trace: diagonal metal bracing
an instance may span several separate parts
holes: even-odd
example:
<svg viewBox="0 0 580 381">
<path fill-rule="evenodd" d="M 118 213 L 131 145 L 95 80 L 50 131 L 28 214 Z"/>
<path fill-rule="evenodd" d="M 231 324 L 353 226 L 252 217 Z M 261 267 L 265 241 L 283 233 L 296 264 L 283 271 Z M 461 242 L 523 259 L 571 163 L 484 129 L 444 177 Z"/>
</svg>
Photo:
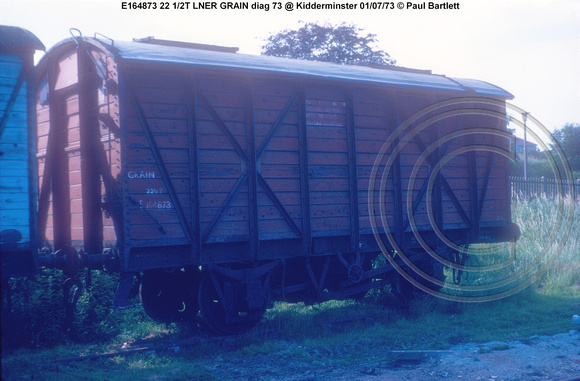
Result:
<svg viewBox="0 0 580 381">
<path fill-rule="evenodd" d="M 4 131 L 6 124 L 10 117 L 10 113 L 11 113 L 16 102 L 16 98 L 17 98 L 24 83 L 26 78 L 26 71 L 23 64 L 15 85 L 9 99 L 8 100 L 5 109 L 1 118 L 0 119 L 0 138 Z"/>
<path fill-rule="evenodd" d="M 460 203 L 448 182 L 445 177 L 441 173 L 439 175 L 441 182 L 443 188 L 450 198 L 455 207 L 463 220 L 468 226 L 471 226 L 471 222 L 464 209 Z M 425 151 L 426 147 L 422 140 L 418 136 L 414 136 L 415 140 L 419 146 L 421 150 Z M 435 167 L 437 164 L 434 159 L 430 154 L 426 159 L 432 167 Z"/>
<path fill-rule="evenodd" d="M 128 95 L 136 113 L 139 123 L 142 128 L 156 163 L 161 173 L 163 182 L 167 189 L 169 196 L 177 214 L 181 226 L 188 242 L 191 243 L 193 238 L 183 210 L 180 203 L 172 181 L 158 147 L 154 136 L 151 130 L 144 112 L 134 91 L 132 86 L 128 86 Z"/>
<path fill-rule="evenodd" d="M 441 173 L 439 175 L 441 182 L 443 188 L 450 198 L 455 207 L 463 220 L 468 226 L 471 226 L 471 222 L 465 211 L 456 196 L 448 182 L 445 177 Z M 426 147 L 422 140 L 417 136 L 414 137 L 414 139 L 422 151 L 426 151 Z M 432 167 L 435 167 L 437 164 L 434 159 L 430 154 L 426 159 Z"/>
<path fill-rule="evenodd" d="M 197 93 L 199 98 L 205 105 L 208 111 L 218 126 L 220 130 L 226 137 L 245 164 L 249 166 L 250 158 L 246 152 L 240 145 L 202 90 L 198 88 Z M 249 175 L 247 167 L 231 189 L 210 223 L 202 234 L 202 242 L 206 242 L 217 224 L 229 206 L 231 202 L 247 180 Z M 260 158 L 268 144 L 273 138 L 275 134 L 286 118 L 298 98 L 299 92 L 297 91 L 288 101 L 256 151 L 256 162 Z M 280 201 L 261 174 L 257 173 L 257 181 L 278 210 L 285 221 L 291 229 L 300 238 L 302 234 Z"/>
<path fill-rule="evenodd" d="M 248 164 L 250 160 L 246 152 L 240 145 L 237 140 L 230 131 L 221 117 L 201 89 L 197 88 L 197 95 L 200 100 L 206 105 L 207 109 L 214 120 L 222 132 L 235 149 L 239 156 L 243 159 L 246 164 Z"/>
<path fill-rule="evenodd" d="M 472 222 L 466 213 L 445 177 L 440 172 L 439 177 L 443 190 L 447 193 L 462 219 L 470 229 L 472 226 Z M 414 213 L 418 207 L 421 199 L 425 196 L 428 184 L 427 179 L 423 184 L 418 196 L 414 201 L 413 207 L 412 209 Z M 426 146 L 422 140 L 418 135 L 414 135 L 413 139 L 418 146 L 420 150 L 424 151 L 426 150 Z M 436 160 L 432 155 L 427 155 L 426 160 L 431 167 L 436 167 Z M 410 219 L 406 218 L 403 223 L 403 231 L 410 225 Z M 444 147 L 444 155 L 449 147 L 449 142 Z M 457 126 L 461 124 L 464 118 L 462 117 Z M 398 109 L 398 112 L 405 114 L 402 110 Z M 408 115 L 404 115 L 405 119 L 407 119 Z"/>
<path fill-rule="evenodd" d="M 264 151 L 266 147 L 272 139 L 280 125 L 281 125 L 287 116 L 289 112 L 294 105 L 298 96 L 297 91 L 290 99 L 287 103 L 284 108 L 279 115 L 277 119 L 265 137 L 257 150 L 256 155 L 256 159 L 258 160 Z"/>
<path fill-rule="evenodd" d="M 259 185 L 261 185 L 265 192 L 280 212 L 282 216 L 286 222 L 292 230 L 298 237 L 303 236 L 301 232 L 290 216 L 286 210 L 283 205 L 269 186 L 266 181 L 259 173 L 257 177 Z"/>
<path fill-rule="evenodd" d="M 417 196 L 414 200 L 412 209 L 412 213 L 414 214 L 419 206 L 421 201 L 425 195 L 427 190 L 428 185 L 428 181 L 426 180 L 425 180 Z M 407 218 L 404 220 L 403 229 L 401 230 L 406 231 L 410 224 L 410 220 L 411 219 Z"/>
<path fill-rule="evenodd" d="M 210 223 L 202 234 L 202 242 L 206 242 L 210 235 L 213 230 L 223 215 L 231 202 L 242 186 L 248 178 L 248 173 L 247 168 L 238 179 L 228 194 L 226 198 L 221 205 L 219 209 Z"/>
<path fill-rule="evenodd" d="M 486 164 L 486 174 L 484 178 L 484 182 L 482 188 L 482 193 L 480 199 L 478 200 L 479 206 L 478 204 L 478 209 L 479 219 L 481 219 L 483 209 L 483 205 L 485 201 L 486 197 L 486 194 L 490 177 L 491 173 L 492 164 L 493 158 L 493 153 L 489 152 Z M 495 142 L 495 137 L 494 139 L 494 144 Z"/>
<path fill-rule="evenodd" d="M 428 187 L 428 181 L 424 181 L 422 186 L 417 197 L 414 200 L 412 209 L 412 213 L 414 214 L 418 208 L 420 204 L 421 201 L 425 195 Z M 403 231 L 405 231 L 408 227 L 410 223 L 410 219 L 406 219 L 404 222 Z M 449 148 L 449 143 L 448 143 L 444 145 L 442 157 L 443 155 L 444 157 Z"/>
<path fill-rule="evenodd" d="M 226 137 L 235 150 L 246 165 L 246 168 L 231 189 L 210 223 L 201 235 L 201 241 L 206 243 L 211 233 L 242 186 L 248 178 L 247 166 L 249 162 L 249 157 L 228 128 L 219 114 L 215 109 L 207 97 L 200 88 L 196 88 L 196 96 L 205 104 L 206 108 L 221 131 Z"/>
</svg>

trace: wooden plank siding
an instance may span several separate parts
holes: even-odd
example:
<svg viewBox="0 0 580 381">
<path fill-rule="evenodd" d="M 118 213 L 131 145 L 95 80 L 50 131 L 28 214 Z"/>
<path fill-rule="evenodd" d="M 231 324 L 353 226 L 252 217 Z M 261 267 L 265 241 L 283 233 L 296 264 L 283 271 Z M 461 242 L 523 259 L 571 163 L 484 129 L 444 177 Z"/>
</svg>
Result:
<svg viewBox="0 0 580 381">
<path fill-rule="evenodd" d="M 36 49 L 43 49 L 42 43 L 28 31 L 16 27 L 2 26 L 0 33 L 0 97 L 0 237 L 1 271 L 2 277 L 23 276 L 34 275 L 38 270 L 38 251 L 36 193 L 37 189 L 35 161 L 35 126 L 34 103 L 35 89 L 33 56 Z"/>
<path fill-rule="evenodd" d="M 350 236 L 350 205 L 347 140 L 346 95 L 342 89 L 330 86 L 307 86 L 305 91 L 306 103 L 306 127 L 308 131 L 308 154 L 312 236 Z"/>
<path fill-rule="evenodd" d="M 21 242 L 30 242 L 30 213 L 29 196 L 31 189 L 29 181 L 28 119 L 27 112 L 28 105 L 27 81 L 18 84 L 18 79 L 22 71 L 26 70 L 24 66 L 24 59 L 18 55 L 0 53 L 0 111 L 4 121 L 0 135 L 0 231 L 11 229 L 17 230 L 22 236 Z M 20 86 L 17 92 L 10 109 L 8 108 L 17 84 Z"/>
<path fill-rule="evenodd" d="M 186 89 L 180 78 L 167 76 L 160 82 L 148 73 L 135 72 L 129 79 L 131 88 L 132 98 L 126 105 L 126 123 L 128 131 L 124 136 L 125 151 L 123 181 L 126 193 L 131 201 L 125 215 L 126 237 L 134 246 L 159 246 L 154 241 L 168 239 L 174 243 L 189 244 L 186 230 L 180 222 L 178 210 L 183 213 L 182 218 L 191 225 L 188 137 L 187 118 Z M 174 126 L 168 132 L 163 126 Z"/>
<path fill-rule="evenodd" d="M 152 74 L 145 72 L 138 74 L 132 73 L 130 82 L 142 108 L 191 230 L 197 222 L 202 245 L 232 242 L 248 242 L 251 238 L 251 206 L 256 202 L 258 240 L 301 239 L 307 235 L 315 238 L 352 236 L 352 191 L 348 155 L 356 160 L 356 199 L 360 234 L 371 234 L 368 198 L 369 178 L 378 152 L 400 123 L 437 100 L 434 95 L 427 96 L 420 92 L 340 87 L 315 83 L 311 85 L 259 77 L 249 81 L 243 77 L 177 72 L 150 80 Z M 412 209 L 413 225 L 421 231 L 432 231 L 430 213 L 441 229 L 468 229 L 472 209 L 467 154 L 460 154 L 448 161 L 436 177 L 447 184 L 448 190 L 435 187 L 431 198 L 436 207 L 428 207 L 425 192 L 434 164 L 443 153 L 436 150 L 417 169 L 412 193 L 408 188 L 412 170 L 427 146 L 462 123 L 458 117 L 424 128 L 404 144 L 397 164 L 400 168 L 399 193 L 395 192 L 393 176 L 387 178 L 383 208 L 391 231 L 403 224 L 405 233 L 413 230 L 407 214 Z M 129 194 L 149 211 L 144 213 L 141 206 L 131 205 L 130 238 L 133 246 L 145 247 L 188 242 L 159 175 L 159 169 L 133 107 L 128 106 L 126 114 L 126 176 L 136 177 L 127 182 Z M 505 169 L 500 158 L 492 157 L 491 165 L 486 161 L 490 154 L 476 153 L 477 185 L 487 184 L 490 199 L 485 202 L 481 217 L 484 221 L 504 210 L 501 176 Z M 199 215 L 193 212 L 192 188 L 189 137 L 194 132 L 197 144 L 197 173 L 199 185 Z M 251 126 L 256 153 L 257 194 L 254 202 L 249 186 Z M 353 97 L 355 154 L 349 154 L 347 97 Z M 187 91 L 196 93 L 194 131 L 187 131 Z M 303 159 L 300 152 L 300 106 L 304 108 L 307 154 Z M 304 222 L 304 179 L 301 174 L 303 163 L 307 162 L 308 224 Z M 459 138 L 444 146 L 447 152 L 467 144 L 467 138 Z M 252 123 L 248 121 L 247 94 L 251 94 Z M 375 189 L 375 215 L 380 212 L 379 189 Z M 432 116 L 432 112 L 414 124 L 418 125 Z M 397 196 L 401 217 L 397 219 Z M 155 194 L 147 194 L 147 190 L 156 189 Z M 379 219 L 378 228 L 384 228 Z"/>
<path fill-rule="evenodd" d="M 250 197 L 247 179 L 242 178 L 249 164 L 247 153 L 247 130 L 244 95 L 246 91 L 243 79 L 211 77 L 198 77 L 196 81 L 197 118 L 196 122 L 198 143 L 200 198 L 200 225 L 202 242 L 209 243 L 214 242 L 249 241 L 250 237 Z"/>
<path fill-rule="evenodd" d="M 396 111 L 394 101 L 394 92 L 375 89 L 371 90 L 362 88 L 354 90 L 354 106 L 356 133 L 358 182 L 359 217 L 361 233 L 371 234 L 371 216 L 369 210 L 369 190 L 371 173 L 378 153 L 396 128 Z M 388 226 L 395 226 L 392 176 L 388 178 L 385 189 L 383 207 L 387 212 Z M 373 206 L 375 215 L 380 215 L 381 211 L 380 195 L 380 182 L 373 190 Z M 383 227 L 383 223 L 379 223 L 379 227 Z M 386 154 L 390 152 L 389 146 Z M 385 164 L 384 159 L 381 164 Z"/>
<path fill-rule="evenodd" d="M 125 271 L 184 265 L 277 259 L 340 251 L 355 252 L 372 240 L 373 228 L 390 230 L 400 243 L 417 245 L 413 230 L 433 236 L 435 229 L 478 240 L 480 228 L 506 225 L 510 220 L 508 186 L 506 179 L 507 159 L 501 154 L 482 150 L 485 146 L 508 150 L 506 137 L 481 132 L 452 136 L 457 131 L 484 127 L 490 130 L 505 131 L 505 124 L 496 116 L 506 112 L 499 105 L 489 106 L 480 114 L 469 114 L 472 104 L 449 105 L 425 113 L 404 129 L 407 119 L 435 103 L 468 95 L 449 91 L 318 78 L 312 80 L 298 73 L 282 75 L 230 68 L 115 60 L 113 55 L 93 49 L 88 60 L 73 45 L 47 69 L 48 102 L 37 105 L 40 195 L 39 204 L 46 238 L 60 245 L 67 242 L 80 246 L 89 241 L 94 248 L 120 247 Z M 92 81 L 85 92 L 77 92 L 77 66 L 88 65 Z M 99 226 L 100 234 L 89 234 L 89 226 Z M 86 159 L 96 170 L 87 175 Z M 82 107 L 89 108 L 91 116 L 83 115 Z M 466 111 L 453 115 L 445 114 L 453 110 Z M 378 251 L 377 245 L 365 249 Z"/>
</svg>

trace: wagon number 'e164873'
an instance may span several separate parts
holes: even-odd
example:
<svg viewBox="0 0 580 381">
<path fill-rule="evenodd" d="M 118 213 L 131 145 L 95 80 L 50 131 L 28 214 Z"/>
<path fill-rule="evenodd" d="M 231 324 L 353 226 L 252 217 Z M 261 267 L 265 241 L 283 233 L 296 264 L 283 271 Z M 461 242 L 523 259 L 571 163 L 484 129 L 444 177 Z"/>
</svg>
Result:
<svg viewBox="0 0 580 381">
<path fill-rule="evenodd" d="M 121 7 L 123 10 L 128 9 L 142 9 L 147 10 L 162 9 L 190 9 L 190 2 L 172 2 L 174 3 L 166 2 L 144 1 L 130 1 L 126 2 L 121 2 Z"/>
<path fill-rule="evenodd" d="M 157 201 L 147 201 L 139 200 L 139 204 L 144 208 L 147 209 L 168 209 L 172 208 L 172 206 L 171 201 L 167 200 Z"/>
</svg>

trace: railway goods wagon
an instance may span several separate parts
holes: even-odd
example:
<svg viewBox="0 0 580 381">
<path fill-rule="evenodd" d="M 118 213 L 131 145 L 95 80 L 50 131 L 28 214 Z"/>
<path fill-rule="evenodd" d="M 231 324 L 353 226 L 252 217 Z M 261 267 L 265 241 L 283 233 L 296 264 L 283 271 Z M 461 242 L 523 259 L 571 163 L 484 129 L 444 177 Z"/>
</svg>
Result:
<svg viewBox="0 0 580 381">
<path fill-rule="evenodd" d="M 129 42 L 116 41 L 97 35 L 93 38 L 78 36 L 55 45 L 37 65 L 37 114 L 39 194 L 39 230 L 44 241 L 64 259 L 66 270 L 73 274 L 79 266 L 106 267 L 122 274 L 114 304 L 123 305 L 135 275 L 140 274 L 142 304 L 150 317 L 164 321 L 197 319 L 199 315 L 209 327 L 224 334 L 248 329 L 259 320 L 272 299 L 313 302 L 327 299 L 363 296 L 371 288 L 402 281 L 401 269 L 415 269 L 407 279 L 436 289 L 444 283 L 441 264 L 453 266 L 449 250 L 477 242 L 499 242 L 513 239 L 507 178 L 510 139 L 506 132 L 505 101 L 512 96 L 498 87 L 481 81 L 453 79 L 430 72 L 388 67 L 349 66 L 238 54 L 236 49 L 146 38 Z M 375 265 L 382 252 L 390 259 L 384 266 Z"/>
<path fill-rule="evenodd" d="M 44 46 L 37 37 L 25 29 L 9 26 L 0 26 L 0 234 L 1 272 L 3 281 L 9 277 L 34 274 L 37 270 L 37 253 L 38 249 L 36 223 L 36 163 L 35 152 L 36 140 L 35 129 L 34 54 L 36 50 L 44 50 Z"/>
</svg>

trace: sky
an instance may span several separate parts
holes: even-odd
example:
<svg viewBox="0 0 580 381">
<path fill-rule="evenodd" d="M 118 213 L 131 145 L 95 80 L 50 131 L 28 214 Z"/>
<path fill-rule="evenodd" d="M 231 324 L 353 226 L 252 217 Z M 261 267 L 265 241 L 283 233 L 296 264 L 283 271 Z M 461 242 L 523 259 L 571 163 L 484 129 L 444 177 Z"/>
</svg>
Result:
<svg viewBox="0 0 580 381">
<path fill-rule="evenodd" d="M 358 10 L 298 10 L 272 9 L 272 3 L 262 0 L 260 4 L 270 4 L 270 10 L 222 10 L 218 1 L 216 10 L 191 10 L 186 10 L 161 10 L 159 1 L 157 10 L 122 9 L 120 0 L 0 0 L 0 24 L 19 26 L 30 30 L 49 48 L 59 41 L 70 37 L 69 28 L 78 28 L 86 37 L 99 33 L 115 40 L 127 40 L 149 36 L 157 38 L 238 47 L 241 54 L 259 54 L 265 38 L 283 29 L 297 29 L 300 21 L 338 24 L 343 22 L 356 24 L 366 32 L 376 34 L 378 47 L 386 51 L 402 66 L 429 70 L 452 77 L 479 79 L 500 86 L 514 95 L 513 104 L 528 112 L 549 130 L 562 127 L 567 123 L 580 123 L 580 0 L 456 0 L 459 9 L 405 9 L 398 8 L 379 10 L 360 10 L 360 0 L 335 0 L 336 3 L 348 3 L 357 5 Z M 332 3 L 332 0 L 318 0 L 318 3 Z M 258 1 L 248 0 L 250 6 Z M 291 0 L 295 6 L 299 0 Z"/>
</svg>

